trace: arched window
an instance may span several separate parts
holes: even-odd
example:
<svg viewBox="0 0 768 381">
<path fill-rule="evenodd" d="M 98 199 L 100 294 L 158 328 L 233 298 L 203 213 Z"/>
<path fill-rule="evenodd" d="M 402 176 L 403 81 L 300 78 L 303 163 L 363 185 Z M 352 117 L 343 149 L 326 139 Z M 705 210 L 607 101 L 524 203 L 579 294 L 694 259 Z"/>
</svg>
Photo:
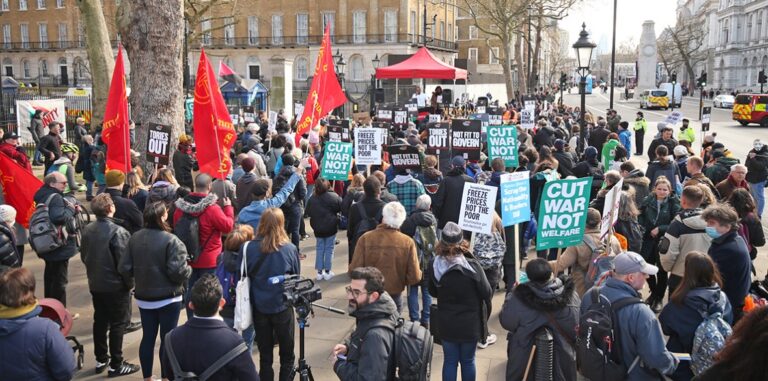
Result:
<svg viewBox="0 0 768 381">
<path fill-rule="evenodd" d="M 295 68 L 295 80 L 306 80 L 308 77 L 308 60 L 304 57 L 297 57 L 294 64 Z"/>
<path fill-rule="evenodd" d="M 351 80 L 360 80 L 364 79 L 363 68 L 364 67 L 363 62 L 362 56 L 358 55 L 355 55 L 350 58 L 349 62 L 350 68 L 350 76 Z"/>
</svg>

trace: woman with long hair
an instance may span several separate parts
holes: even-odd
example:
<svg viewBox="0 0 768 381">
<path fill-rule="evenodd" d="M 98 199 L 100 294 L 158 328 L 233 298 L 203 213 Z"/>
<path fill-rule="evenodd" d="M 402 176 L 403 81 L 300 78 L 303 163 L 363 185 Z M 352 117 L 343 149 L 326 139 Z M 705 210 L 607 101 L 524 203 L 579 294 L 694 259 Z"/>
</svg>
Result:
<svg viewBox="0 0 768 381">
<path fill-rule="evenodd" d="M 137 172 L 131 171 L 126 176 L 125 184 L 126 186 L 126 194 L 127 198 L 131 199 L 137 206 L 140 211 L 143 211 L 148 197 L 148 192 L 146 187 L 143 183 L 140 176 Z"/>
<path fill-rule="evenodd" d="M 614 225 L 614 232 L 623 236 L 627 241 L 627 250 L 638 253 L 642 251 L 643 234 L 643 230 L 638 221 L 638 217 L 640 212 L 635 203 L 634 198 L 636 198 L 630 192 L 624 191 L 620 192 L 619 208 L 617 213 L 618 217 L 617 221 Z"/>
<path fill-rule="evenodd" d="M 308 203 L 306 213 L 310 219 L 310 224 L 313 229 L 316 239 L 316 252 L 315 269 L 317 272 L 316 280 L 331 280 L 335 274 L 332 272 L 332 264 L 334 253 L 336 235 L 338 231 L 338 214 L 340 213 L 342 200 L 339 196 L 330 189 L 330 182 L 326 179 L 321 177 L 316 180 L 314 188 L 314 194 L 310 199 Z"/>
<path fill-rule="evenodd" d="M 726 296 L 721 290 L 722 281 L 717 267 L 710 257 L 704 253 L 693 251 L 686 255 L 684 275 L 680 284 L 670 297 L 670 301 L 663 309 L 659 317 L 663 332 L 670 337 L 666 346 L 670 352 L 688 353 L 692 352 L 694 335 L 696 330 L 705 317 L 713 316 L 717 314 L 730 324 L 732 320 L 731 306 Z M 681 361 L 671 378 L 677 381 L 690 380 L 693 376 L 689 361 Z"/>
<path fill-rule="evenodd" d="M 174 173 L 172 169 L 166 167 L 158 170 L 155 177 L 154 182 L 165 181 L 178 187 L 179 184 L 175 177 Z"/>
<path fill-rule="evenodd" d="M 222 284 L 223 289 L 229 289 L 229 298 L 225 300 L 226 303 L 220 312 L 220 315 L 229 327 L 234 327 L 234 312 L 236 301 L 236 296 L 234 290 L 235 286 L 240 279 L 240 273 L 242 258 L 241 249 L 246 242 L 253 240 L 255 236 L 253 228 L 249 225 L 245 224 L 239 224 L 229 234 L 224 242 L 224 250 L 218 259 L 217 267 L 221 265 L 226 272 L 234 275 L 228 284 Z M 241 334 L 250 352 L 252 351 L 255 334 L 253 325 L 244 330 Z"/>
<path fill-rule="evenodd" d="M 274 381 L 273 360 L 273 350 L 276 340 L 279 345 L 280 364 L 279 381 L 288 381 L 287 377 L 292 370 L 295 358 L 294 351 L 294 311 L 284 304 L 282 284 L 271 284 L 268 279 L 273 276 L 300 274 L 299 251 L 291 242 L 285 231 L 285 216 L 280 208 L 268 208 L 263 212 L 258 227 L 255 241 L 251 241 L 246 252 L 249 278 L 251 282 L 251 295 L 256 341 L 260 355 L 259 375 L 262 380 Z"/>
<path fill-rule="evenodd" d="M 766 242 L 762 224 L 756 213 L 756 203 L 751 194 L 747 189 L 739 188 L 733 191 L 726 201 L 735 209 L 740 219 L 741 229 L 739 229 L 739 234 L 744 240 L 747 245 L 751 259 L 754 260 L 757 255 L 757 248 L 764 246 Z"/>
<path fill-rule="evenodd" d="M 146 205 L 144 212 L 144 228 L 133 234 L 128 243 L 128 253 L 122 257 L 119 269 L 123 276 L 135 278 L 135 299 L 140 312 L 143 333 L 139 349 L 139 356 L 144 380 L 152 381 L 152 374 L 155 344 L 159 330 L 161 344 L 160 353 L 164 350 L 164 339 L 166 334 L 177 326 L 182 304 L 184 288 L 193 270 L 187 262 L 188 256 L 184 243 L 172 233 L 167 221 L 169 213 L 162 201 Z"/>
</svg>

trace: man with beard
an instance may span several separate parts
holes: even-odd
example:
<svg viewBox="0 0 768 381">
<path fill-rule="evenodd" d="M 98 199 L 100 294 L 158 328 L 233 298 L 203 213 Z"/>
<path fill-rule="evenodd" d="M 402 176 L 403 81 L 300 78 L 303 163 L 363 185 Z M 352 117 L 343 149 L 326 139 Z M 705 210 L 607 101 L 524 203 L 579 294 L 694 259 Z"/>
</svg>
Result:
<svg viewBox="0 0 768 381">
<path fill-rule="evenodd" d="M 394 379 L 394 356 L 389 356 L 393 349 L 394 329 L 397 317 L 395 304 L 391 297 L 384 290 L 384 278 L 381 272 L 373 267 L 359 267 L 350 272 L 351 284 L 345 288 L 348 301 L 348 311 L 350 315 L 356 318 L 356 328 L 346 342 L 342 344 L 338 344 L 333 348 L 332 363 L 334 371 L 340 380 L 389 380 Z"/>
</svg>

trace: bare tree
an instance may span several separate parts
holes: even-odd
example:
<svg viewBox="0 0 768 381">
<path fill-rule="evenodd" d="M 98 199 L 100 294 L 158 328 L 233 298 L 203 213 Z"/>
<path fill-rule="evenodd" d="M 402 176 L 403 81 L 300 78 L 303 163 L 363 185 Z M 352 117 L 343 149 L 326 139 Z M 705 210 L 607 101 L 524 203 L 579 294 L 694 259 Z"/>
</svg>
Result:
<svg viewBox="0 0 768 381">
<path fill-rule="evenodd" d="M 204 22 L 211 22 L 211 27 L 204 32 L 209 33 L 222 29 L 234 24 L 234 18 L 236 11 L 238 0 L 184 0 L 184 19 L 187 23 L 188 27 L 186 36 L 189 43 L 197 44 L 202 36 L 202 29 L 197 29 Z"/>
<path fill-rule="evenodd" d="M 671 75 L 675 68 L 684 65 L 682 57 L 679 53 L 675 41 L 671 35 L 672 31 L 668 28 L 663 31 L 657 39 L 657 53 L 666 73 L 667 79 Z"/>
<path fill-rule="evenodd" d="M 78 8 L 85 27 L 86 49 L 89 64 L 88 69 L 93 83 L 92 88 L 92 118 L 91 123 L 92 129 L 103 121 L 110 83 L 115 63 L 106 21 L 101 0 L 77 0 Z"/>
<path fill-rule="evenodd" d="M 547 28 L 554 28 L 554 21 L 564 19 L 568 14 L 568 10 L 575 4 L 577 0 L 532 0 L 531 4 L 536 22 L 532 25 L 535 29 L 535 35 L 533 38 L 534 47 L 532 56 L 533 58 L 530 70 L 529 79 L 531 81 L 530 88 L 535 88 L 536 80 L 539 76 L 539 62 L 538 58 L 542 47 L 542 35 Z"/>
<path fill-rule="evenodd" d="M 669 27 L 664 31 L 666 35 L 663 42 L 671 46 L 670 53 L 678 57 L 666 57 L 671 61 L 677 61 L 678 65 L 682 65 L 686 72 L 686 82 L 694 84 L 696 76 L 693 67 L 706 58 L 705 54 L 702 49 L 706 38 L 702 23 L 690 22 L 686 22 L 679 18 L 675 27 Z"/>
</svg>

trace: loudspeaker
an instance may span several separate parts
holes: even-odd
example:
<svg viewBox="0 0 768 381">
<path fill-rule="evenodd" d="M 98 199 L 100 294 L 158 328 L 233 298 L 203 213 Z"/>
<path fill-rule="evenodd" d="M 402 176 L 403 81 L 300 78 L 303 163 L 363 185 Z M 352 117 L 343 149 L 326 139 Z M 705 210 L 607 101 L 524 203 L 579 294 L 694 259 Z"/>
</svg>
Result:
<svg viewBox="0 0 768 381">
<path fill-rule="evenodd" d="M 376 88 L 375 91 L 374 96 L 375 94 L 375 102 L 378 103 L 384 103 L 385 101 L 385 96 L 384 89 L 382 88 Z"/>
<path fill-rule="evenodd" d="M 453 99 L 452 90 L 450 89 L 443 89 L 442 92 L 442 102 L 444 105 L 448 105 L 452 103 L 453 103 Z"/>
</svg>

